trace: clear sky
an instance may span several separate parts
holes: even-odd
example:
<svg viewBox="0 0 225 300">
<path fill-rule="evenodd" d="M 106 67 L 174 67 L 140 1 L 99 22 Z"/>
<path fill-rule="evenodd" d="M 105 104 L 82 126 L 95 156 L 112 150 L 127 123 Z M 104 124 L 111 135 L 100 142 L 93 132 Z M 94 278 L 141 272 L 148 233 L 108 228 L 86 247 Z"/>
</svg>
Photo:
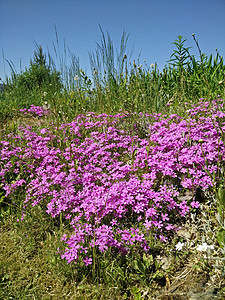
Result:
<svg viewBox="0 0 225 300">
<path fill-rule="evenodd" d="M 186 46 L 194 47 L 189 52 L 197 55 L 197 49 L 191 35 L 195 33 L 203 53 L 216 55 L 215 49 L 217 48 L 222 56 L 225 57 L 225 0 L 97 0 L 0 0 L 0 44 L 1 48 L 0 59 L 0 77 L 4 80 L 6 75 L 10 76 L 10 70 L 3 58 L 3 52 L 6 59 L 13 62 L 18 73 L 20 69 L 20 59 L 22 64 L 22 71 L 28 66 L 35 50 L 34 41 L 43 46 L 46 52 L 48 47 L 52 56 L 54 53 L 52 43 L 56 41 L 54 24 L 56 24 L 59 40 L 59 44 L 63 46 L 64 38 L 68 48 L 80 59 L 80 66 L 87 72 L 90 68 L 88 52 L 96 50 L 96 42 L 100 42 L 100 32 L 98 24 L 100 24 L 104 32 L 108 31 L 117 49 L 124 29 L 129 35 L 128 49 L 134 48 L 132 59 L 137 59 L 141 50 L 140 61 L 146 60 L 147 64 L 157 63 L 160 69 L 164 66 L 172 53 L 175 46 L 171 44 L 180 34 L 188 39 Z"/>
</svg>

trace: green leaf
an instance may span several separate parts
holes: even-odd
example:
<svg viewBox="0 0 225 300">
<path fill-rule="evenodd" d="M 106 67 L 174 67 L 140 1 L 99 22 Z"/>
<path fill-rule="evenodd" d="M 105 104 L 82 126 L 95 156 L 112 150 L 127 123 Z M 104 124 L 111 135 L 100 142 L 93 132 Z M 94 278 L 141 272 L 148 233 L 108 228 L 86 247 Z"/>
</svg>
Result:
<svg viewBox="0 0 225 300">
<path fill-rule="evenodd" d="M 138 261 L 137 263 L 138 269 L 141 273 L 145 273 L 146 271 L 146 269 L 144 265 L 141 261 Z"/>
<path fill-rule="evenodd" d="M 217 240 L 221 248 L 223 248 L 225 245 L 225 230 L 223 229 L 219 229 L 219 231 L 217 233 Z"/>
<path fill-rule="evenodd" d="M 132 286 L 131 293 L 134 297 L 135 300 L 141 300 L 142 299 L 141 296 L 140 289 L 134 286 L 133 288 Z"/>
<path fill-rule="evenodd" d="M 153 274 L 152 278 L 157 280 L 161 280 L 164 276 L 164 274 L 158 271 L 157 270 L 155 274 Z"/>
<path fill-rule="evenodd" d="M 146 267 L 148 268 L 152 265 L 153 261 L 153 256 L 151 255 L 148 256 L 148 258 L 144 252 L 143 259 L 143 261 Z"/>
<path fill-rule="evenodd" d="M 3 202 L 5 198 L 6 197 L 2 194 L 4 193 L 0 193 L 0 205 L 2 201 Z"/>
<path fill-rule="evenodd" d="M 224 186 L 220 186 L 220 188 L 218 190 L 219 201 L 222 206 L 225 207 L 225 190 Z"/>
</svg>

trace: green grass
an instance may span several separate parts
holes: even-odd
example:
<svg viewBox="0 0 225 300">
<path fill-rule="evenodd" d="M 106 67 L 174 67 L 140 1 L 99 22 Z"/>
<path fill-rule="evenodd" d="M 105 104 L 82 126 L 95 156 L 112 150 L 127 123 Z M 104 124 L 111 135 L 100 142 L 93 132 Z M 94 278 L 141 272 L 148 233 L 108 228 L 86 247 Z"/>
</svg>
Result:
<svg viewBox="0 0 225 300">
<path fill-rule="evenodd" d="M 173 112 L 181 113 L 185 102 L 196 102 L 201 98 L 214 99 L 219 95 L 224 98 L 225 90 L 225 82 L 224 78 L 225 68 L 223 57 L 217 51 L 215 57 L 201 52 L 199 44 L 194 34 L 193 37 L 200 55 L 198 59 L 190 53 L 190 47 L 185 47 L 187 40 L 180 36 L 174 42 L 175 48 L 167 64 L 160 73 L 156 63 L 151 67 L 145 62 L 141 63 L 140 59 L 132 60 L 127 49 L 128 34 L 123 32 L 119 49 L 114 49 L 110 34 L 105 35 L 101 28 L 101 38 L 95 52 L 89 53 L 92 72 L 92 77 L 88 77 L 80 66 L 79 59 L 64 46 L 64 55 L 60 54 L 59 40 L 56 32 L 55 58 L 59 68 L 59 72 L 49 52 L 47 58 L 41 46 L 36 45 L 33 59 L 29 68 L 20 74 L 16 74 L 12 66 L 12 77 L 6 80 L 7 87 L 4 92 L 0 93 L 0 117 L 3 122 L 5 118 L 16 116 L 17 109 L 28 107 L 32 104 L 37 105 L 42 105 L 47 101 L 54 110 L 57 117 L 62 114 L 68 119 L 72 119 L 76 114 L 90 111 L 110 113 L 116 113 L 120 110 L 132 112 L 157 112 L 168 111 L 167 103 L 173 104 Z"/>
<path fill-rule="evenodd" d="M 60 224 L 54 224 L 49 216 L 49 219 L 45 213 L 39 208 L 32 209 L 32 215 L 28 216 L 22 223 L 17 223 L 13 213 L 9 218 L 4 217 L 1 223 L 0 270 L 0 295 L 1 299 L 28 299 L 31 297 L 38 299 L 120 299 L 133 288 L 134 281 L 139 284 L 140 278 L 140 273 L 129 273 L 129 267 L 127 270 L 127 261 L 119 261 L 114 257 L 98 257 L 98 266 L 94 275 L 90 269 L 79 269 L 73 264 L 67 265 L 57 254 L 57 248 L 63 244 L 59 241 L 60 233 Z M 154 249 L 159 252 L 160 248 L 159 246 Z"/>
<path fill-rule="evenodd" d="M 57 253 L 62 244 L 60 240 L 61 232 L 65 232 L 66 225 L 55 221 L 50 217 L 39 207 L 32 208 L 23 222 L 16 222 L 17 210 L 9 212 L 10 208 L 6 207 L 1 210 L 1 226 L 0 235 L 1 239 L 0 250 L 0 299 L 6 299 L 160 299 L 158 295 L 186 295 L 190 291 L 200 293 L 214 287 L 222 289 L 225 284 L 218 267 L 223 267 L 223 261 L 217 262 L 217 268 L 213 267 L 212 261 L 207 262 L 200 254 L 193 253 L 192 248 L 179 252 L 173 250 L 178 239 L 182 241 L 182 234 L 192 240 L 200 241 L 205 232 L 207 226 L 207 237 L 213 236 L 215 229 L 215 221 L 213 217 L 215 210 L 215 203 L 210 199 L 206 204 L 209 210 L 198 213 L 191 222 L 187 221 L 183 231 L 168 244 L 163 244 L 153 240 L 151 246 L 151 257 L 144 258 L 136 253 L 135 258 L 131 256 L 122 259 L 114 257 L 112 252 L 107 255 L 98 254 L 96 269 L 81 268 L 74 264 L 67 264 Z M 221 299 L 223 299 L 225 292 L 220 290 Z M 207 281 L 208 288 L 203 287 Z M 172 294 L 174 288 L 177 292 Z M 146 294 L 142 298 L 138 296 Z"/>
</svg>

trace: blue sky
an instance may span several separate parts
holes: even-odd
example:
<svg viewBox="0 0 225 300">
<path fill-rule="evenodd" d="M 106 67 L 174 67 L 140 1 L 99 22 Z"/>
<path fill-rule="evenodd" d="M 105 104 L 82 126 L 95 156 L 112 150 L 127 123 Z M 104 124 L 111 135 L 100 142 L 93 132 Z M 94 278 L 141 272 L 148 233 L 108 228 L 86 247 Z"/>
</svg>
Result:
<svg viewBox="0 0 225 300">
<path fill-rule="evenodd" d="M 185 45 L 194 48 L 189 51 L 197 56 L 197 49 L 191 35 L 195 33 L 203 53 L 216 55 L 215 48 L 217 48 L 222 56 L 225 57 L 225 0 L 115 0 L 111 1 L 102 0 L 0 0 L 0 44 L 1 48 L 0 59 L 0 77 L 4 80 L 6 75 L 10 76 L 10 70 L 3 58 L 3 52 L 6 59 L 13 62 L 18 73 L 20 69 L 20 60 L 22 64 L 22 71 L 28 66 L 35 50 L 34 41 L 43 46 L 46 52 L 48 47 L 52 55 L 54 54 L 52 42 L 56 42 L 54 24 L 56 24 L 59 40 L 59 44 L 63 46 L 64 38 L 68 48 L 80 59 L 80 66 L 85 70 L 90 70 L 88 51 L 95 51 L 96 43 L 100 41 L 100 32 L 98 24 L 100 24 L 104 32 L 108 31 L 117 49 L 124 29 L 129 34 L 128 51 L 134 46 L 134 51 L 132 59 L 137 59 L 141 50 L 140 61 L 146 60 L 148 65 L 156 62 L 161 70 L 166 63 L 175 48 L 172 44 L 179 34 L 189 39 Z"/>
</svg>

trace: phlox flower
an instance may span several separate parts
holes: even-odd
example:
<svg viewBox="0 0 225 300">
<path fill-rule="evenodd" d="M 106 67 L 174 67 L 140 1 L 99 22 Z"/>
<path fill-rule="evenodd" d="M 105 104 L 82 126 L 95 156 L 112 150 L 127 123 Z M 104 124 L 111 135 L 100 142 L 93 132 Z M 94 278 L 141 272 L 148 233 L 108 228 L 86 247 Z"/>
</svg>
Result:
<svg viewBox="0 0 225 300">
<path fill-rule="evenodd" d="M 73 232 L 72 237 L 61 236 L 67 247 L 63 256 L 67 261 L 77 263 L 81 257 L 85 265 L 91 264 L 91 258 L 85 257 L 91 247 L 97 247 L 102 253 L 113 247 L 122 254 L 127 253 L 134 243 L 144 250 L 148 249 L 148 236 L 153 233 L 164 242 L 171 230 L 177 231 L 174 215 L 186 217 L 191 209 L 200 207 L 199 203 L 190 199 L 180 202 L 179 195 L 186 189 L 207 188 L 212 185 L 208 172 L 217 174 L 219 163 L 225 159 L 225 148 L 221 140 L 219 124 L 225 116 L 219 113 L 219 108 L 213 101 L 214 109 L 209 111 L 205 104 L 202 102 L 191 106 L 188 120 L 176 115 L 166 116 L 161 114 L 141 115 L 141 121 L 146 122 L 147 138 L 141 138 L 133 135 L 128 127 L 122 125 L 130 115 L 129 113 L 120 113 L 114 116 L 105 114 L 97 115 L 91 112 L 77 116 L 72 123 L 61 124 L 58 128 L 53 124 L 41 129 L 37 132 L 33 132 L 31 127 L 21 128 L 19 137 L 12 133 L 4 137 L 5 141 L 0 141 L 0 180 L 7 197 L 23 190 L 26 205 L 45 205 L 47 213 L 56 218 L 62 215 L 63 219 L 70 219 L 70 228 Z M 33 106 L 23 112 L 34 113 L 40 116 L 45 114 L 40 108 Z M 196 248 L 202 251 L 214 248 L 204 243 Z M 179 242 L 175 247 L 179 251 L 183 248 L 183 243 Z M 204 154 L 208 164 L 205 166 Z M 16 180 L 11 179 L 11 173 Z M 19 173 L 18 179 L 15 172 Z"/>
<path fill-rule="evenodd" d="M 163 235 L 159 235 L 159 237 L 162 242 L 165 242 L 169 239 Z"/>
<path fill-rule="evenodd" d="M 163 221 L 169 220 L 168 215 L 166 212 L 165 214 L 161 214 L 162 218 L 162 222 Z"/>
<path fill-rule="evenodd" d="M 176 227 L 170 224 L 169 223 L 166 227 L 165 225 L 165 229 L 169 231 L 170 230 L 176 229 L 174 228 Z"/>
<path fill-rule="evenodd" d="M 150 229 L 152 226 L 152 222 L 153 221 L 149 220 L 146 219 L 144 224 L 143 225 L 147 228 L 145 229 Z"/>
<path fill-rule="evenodd" d="M 113 226 L 117 224 L 117 220 L 116 219 L 112 219 L 110 223 L 111 223 L 112 227 Z"/>
<path fill-rule="evenodd" d="M 199 202 L 197 201 L 192 201 L 190 204 L 192 208 L 199 208 L 200 206 Z"/>
<path fill-rule="evenodd" d="M 67 239 L 67 234 L 63 234 L 63 236 L 59 239 L 62 241 L 66 241 Z"/>
<path fill-rule="evenodd" d="M 92 258 L 85 257 L 87 258 L 83 259 L 83 261 L 85 264 L 87 266 L 92 264 Z"/>
</svg>

